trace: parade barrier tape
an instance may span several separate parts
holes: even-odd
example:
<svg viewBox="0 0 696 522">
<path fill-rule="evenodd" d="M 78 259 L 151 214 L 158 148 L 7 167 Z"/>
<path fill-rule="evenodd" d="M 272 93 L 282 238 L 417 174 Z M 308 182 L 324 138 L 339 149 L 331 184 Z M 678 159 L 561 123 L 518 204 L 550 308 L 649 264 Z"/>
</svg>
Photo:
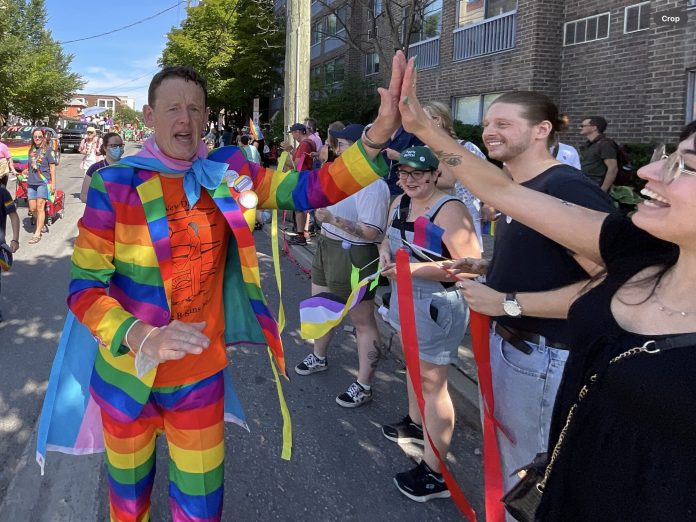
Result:
<svg viewBox="0 0 696 522">
<path fill-rule="evenodd" d="M 477 366 L 479 386 L 482 398 L 483 416 L 484 454 L 483 452 L 484 470 L 485 506 L 486 518 L 488 522 L 505 522 L 504 504 L 500 501 L 504 493 L 502 471 L 496 429 L 497 423 L 494 417 L 494 399 L 490 361 L 489 335 L 490 329 L 489 317 L 470 310 L 470 330 L 472 338 L 472 348 Z"/>
<path fill-rule="evenodd" d="M 428 433 L 426 424 L 424 411 L 425 403 L 421 383 L 419 350 L 413 301 L 413 291 L 409 255 L 404 248 L 397 250 L 396 257 L 397 287 L 398 303 L 404 354 L 406 360 L 407 370 L 412 383 L 423 422 L 424 433 Z M 441 455 L 428 434 L 428 441 L 441 466 L 441 471 L 455 504 L 464 516 L 472 522 L 477 522 L 476 514 L 461 490 L 455 478 L 449 471 Z"/>
</svg>

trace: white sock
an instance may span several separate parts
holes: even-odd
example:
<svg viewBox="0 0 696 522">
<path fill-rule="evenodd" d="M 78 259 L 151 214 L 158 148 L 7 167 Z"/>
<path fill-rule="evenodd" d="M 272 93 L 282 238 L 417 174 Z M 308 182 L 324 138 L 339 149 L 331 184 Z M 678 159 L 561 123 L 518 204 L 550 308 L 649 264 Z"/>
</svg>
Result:
<svg viewBox="0 0 696 522">
<path fill-rule="evenodd" d="M 356 380 L 356 381 L 363 389 L 367 391 L 371 390 L 371 386 L 366 384 L 361 383 L 359 380 Z"/>
<path fill-rule="evenodd" d="M 327 358 L 325 357 L 318 356 L 315 352 L 314 354 L 315 358 L 316 358 L 320 361 L 323 361 Z"/>
</svg>

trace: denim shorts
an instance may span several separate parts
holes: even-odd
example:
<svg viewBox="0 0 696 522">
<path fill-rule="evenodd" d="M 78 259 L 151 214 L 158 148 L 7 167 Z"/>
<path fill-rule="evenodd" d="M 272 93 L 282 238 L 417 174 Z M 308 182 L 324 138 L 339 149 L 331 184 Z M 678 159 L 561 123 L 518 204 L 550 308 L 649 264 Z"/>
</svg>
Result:
<svg viewBox="0 0 696 522">
<path fill-rule="evenodd" d="M 47 184 L 43 184 L 39 185 L 28 185 L 27 191 L 29 200 L 43 199 L 48 200 L 48 196 L 49 197 Z"/>
</svg>

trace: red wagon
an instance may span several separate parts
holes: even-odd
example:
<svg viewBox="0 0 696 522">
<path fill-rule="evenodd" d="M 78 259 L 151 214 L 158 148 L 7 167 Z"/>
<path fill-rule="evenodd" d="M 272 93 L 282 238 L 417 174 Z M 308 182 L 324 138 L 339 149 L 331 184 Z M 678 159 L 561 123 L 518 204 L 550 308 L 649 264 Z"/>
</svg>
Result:
<svg viewBox="0 0 696 522">
<path fill-rule="evenodd" d="M 52 202 L 49 200 L 46 201 L 45 209 L 46 215 L 46 225 L 52 225 L 59 217 L 62 218 L 64 214 L 65 193 L 59 189 L 55 191 L 55 195 Z M 17 181 L 15 197 L 15 201 L 23 200 L 25 205 L 28 205 L 27 178 L 21 175 L 17 177 Z M 31 217 L 32 224 L 35 223 L 33 215 Z"/>
</svg>

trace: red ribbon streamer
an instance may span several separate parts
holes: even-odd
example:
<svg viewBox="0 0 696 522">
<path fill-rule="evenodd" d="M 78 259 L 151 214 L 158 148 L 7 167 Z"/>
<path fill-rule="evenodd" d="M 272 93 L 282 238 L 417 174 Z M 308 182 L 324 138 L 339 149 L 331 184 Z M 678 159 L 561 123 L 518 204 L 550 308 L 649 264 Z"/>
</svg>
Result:
<svg viewBox="0 0 696 522">
<path fill-rule="evenodd" d="M 489 334 L 490 330 L 489 317 L 470 310 L 470 330 L 472 338 L 472 347 L 477 366 L 479 383 L 483 404 L 484 467 L 485 506 L 487 522 L 505 522 L 505 512 L 504 505 L 500 500 L 504 493 L 503 479 L 496 430 L 497 422 L 494 417 L 494 399 L 490 361 L 490 349 Z"/>
<path fill-rule="evenodd" d="M 413 293 L 409 254 L 405 249 L 399 249 L 396 254 L 397 292 L 399 313 L 404 354 L 406 359 L 407 369 L 417 400 L 423 422 L 424 432 L 426 432 L 424 408 L 425 402 L 423 395 L 421 382 L 418 340 L 415 324 L 415 315 L 413 303 Z M 461 490 L 456 480 L 447 468 L 439 452 L 428 433 L 428 439 L 431 447 L 441 466 L 441 471 L 455 504 L 465 517 L 472 522 L 477 522 L 476 514 Z"/>
</svg>

